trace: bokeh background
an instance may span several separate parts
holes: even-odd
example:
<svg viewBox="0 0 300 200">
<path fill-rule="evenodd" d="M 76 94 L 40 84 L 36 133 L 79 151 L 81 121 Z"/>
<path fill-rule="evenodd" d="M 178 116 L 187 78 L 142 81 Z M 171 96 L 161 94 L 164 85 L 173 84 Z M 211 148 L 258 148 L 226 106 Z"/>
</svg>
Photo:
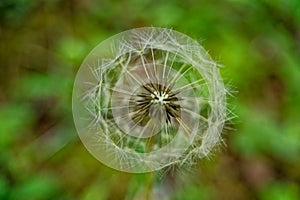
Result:
<svg viewBox="0 0 300 200">
<path fill-rule="evenodd" d="M 157 0 L 111 0 L 0 0 L 0 6 L 0 199 L 78 199 L 89 200 L 108 199 L 112 200 L 127 199 L 164 199 L 185 200 L 217 199 L 244 200 L 251 199 L 274 200 L 296 200 L 300 198 L 300 0 L 294 0 L 171 0 L 167 1 Z M 224 135 L 226 143 L 208 159 L 201 160 L 198 165 L 190 169 L 177 169 L 171 173 L 147 174 L 130 174 L 116 171 L 105 166 L 92 157 L 81 143 L 75 129 L 72 117 L 71 100 L 73 82 L 77 71 L 86 55 L 99 43 L 109 37 L 124 30 L 145 26 L 155 26 L 171 28 L 184 33 L 199 41 L 216 61 L 224 67 L 220 69 L 225 82 L 233 92 L 233 96 L 228 99 L 229 107 L 238 117 L 228 123 Z"/>
</svg>

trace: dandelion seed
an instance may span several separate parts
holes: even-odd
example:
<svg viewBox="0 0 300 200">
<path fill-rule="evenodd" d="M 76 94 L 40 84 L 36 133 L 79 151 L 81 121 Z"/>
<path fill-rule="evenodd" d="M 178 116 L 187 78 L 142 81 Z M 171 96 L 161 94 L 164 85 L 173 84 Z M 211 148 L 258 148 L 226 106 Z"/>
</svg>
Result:
<svg viewBox="0 0 300 200">
<path fill-rule="evenodd" d="M 142 28 L 126 31 L 112 37 L 98 45 L 87 57 L 80 67 L 74 84 L 73 97 L 73 114 L 76 127 L 82 142 L 93 156 L 106 165 L 118 170 L 137 173 L 158 170 L 170 165 L 190 163 L 196 158 L 203 158 L 222 140 L 220 135 L 226 119 L 226 103 L 225 98 L 226 92 L 215 62 L 209 56 L 200 44 L 182 33 L 167 29 L 150 27 L 152 28 Z"/>
</svg>

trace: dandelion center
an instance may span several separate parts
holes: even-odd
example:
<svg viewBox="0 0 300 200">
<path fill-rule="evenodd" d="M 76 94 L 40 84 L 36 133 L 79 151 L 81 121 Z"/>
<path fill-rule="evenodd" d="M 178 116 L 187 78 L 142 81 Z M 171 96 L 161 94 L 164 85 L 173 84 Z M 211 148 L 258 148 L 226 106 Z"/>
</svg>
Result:
<svg viewBox="0 0 300 200">
<path fill-rule="evenodd" d="M 161 105 L 163 105 L 169 102 L 170 99 L 169 98 L 168 99 L 169 95 L 163 92 L 162 94 L 159 93 L 155 91 L 154 94 L 151 94 L 152 99 L 151 102 L 153 103 L 157 103 Z"/>
<path fill-rule="evenodd" d="M 179 100 L 173 92 L 163 85 L 154 83 L 150 83 L 142 86 L 145 91 L 139 93 L 139 94 L 135 95 L 134 102 L 135 107 L 132 116 L 133 121 L 134 121 L 140 125 L 144 125 L 151 118 L 156 118 L 159 122 L 163 122 L 170 123 L 172 117 L 179 117 L 180 106 L 178 103 Z"/>
</svg>

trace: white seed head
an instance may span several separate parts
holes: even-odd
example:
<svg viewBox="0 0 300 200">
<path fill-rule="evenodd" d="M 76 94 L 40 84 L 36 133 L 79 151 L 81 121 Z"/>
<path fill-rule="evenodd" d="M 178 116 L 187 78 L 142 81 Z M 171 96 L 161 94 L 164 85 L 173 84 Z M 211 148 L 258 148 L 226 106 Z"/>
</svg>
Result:
<svg viewBox="0 0 300 200">
<path fill-rule="evenodd" d="M 149 27 L 130 30 L 120 33 L 99 44 L 86 58 L 79 69 L 74 85 L 73 96 L 73 114 L 76 128 L 83 143 L 92 155 L 105 164 L 118 170 L 137 173 L 158 170 L 170 165 L 177 164 L 189 163 L 196 158 L 200 159 L 210 153 L 213 147 L 221 141 L 221 134 L 226 118 L 226 91 L 218 70 L 217 65 L 198 42 L 181 33 L 169 29 Z"/>
</svg>

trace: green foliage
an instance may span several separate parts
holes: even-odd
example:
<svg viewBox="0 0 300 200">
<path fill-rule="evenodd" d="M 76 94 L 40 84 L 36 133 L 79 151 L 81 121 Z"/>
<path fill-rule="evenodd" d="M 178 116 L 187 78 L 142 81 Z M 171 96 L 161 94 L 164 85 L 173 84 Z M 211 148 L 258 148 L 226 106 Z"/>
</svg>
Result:
<svg viewBox="0 0 300 200">
<path fill-rule="evenodd" d="M 290 127 L 284 124 L 280 127 L 269 115 L 264 115 L 260 112 L 255 110 L 251 110 L 247 108 L 243 108 L 242 112 L 238 113 L 241 118 L 249 120 L 247 122 L 240 124 L 239 128 L 239 132 L 233 138 L 233 143 L 235 147 L 237 152 L 242 153 L 246 156 L 259 156 L 263 154 L 271 155 L 278 158 L 282 160 L 293 162 L 299 162 L 300 140 L 299 132 L 299 126 L 294 126 Z"/>
<path fill-rule="evenodd" d="M 8 198 L 9 188 L 7 181 L 4 177 L 0 176 L 0 197 L 1 199 L 5 199 Z"/>
<path fill-rule="evenodd" d="M 275 182 L 265 188 L 261 193 L 261 199 L 264 200 L 295 200 L 300 198 L 300 193 L 299 189 L 296 184 L 281 183 Z"/>
<path fill-rule="evenodd" d="M 54 198 L 57 191 L 58 184 L 54 178 L 53 177 L 45 176 L 39 176 L 37 175 L 25 181 L 20 183 L 14 190 L 11 194 L 11 199 L 45 199 Z"/>
<path fill-rule="evenodd" d="M 187 187 L 182 189 L 182 190 L 176 192 L 174 196 L 174 200 L 205 200 L 212 199 L 211 191 L 206 187 L 201 185 L 191 185 Z"/>
<path fill-rule="evenodd" d="M 15 104 L 5 105 L 1 107 L 0 108 L 0 141 L 0 149 L 9 149 L 19 137 L 22 137 L 22 135 L 26 134 L 27 129 L 29 128 L 34 119 L 33 118 L 32 111 L 25 105 L 19 104 L 13 103 Z"/>
</svg>

